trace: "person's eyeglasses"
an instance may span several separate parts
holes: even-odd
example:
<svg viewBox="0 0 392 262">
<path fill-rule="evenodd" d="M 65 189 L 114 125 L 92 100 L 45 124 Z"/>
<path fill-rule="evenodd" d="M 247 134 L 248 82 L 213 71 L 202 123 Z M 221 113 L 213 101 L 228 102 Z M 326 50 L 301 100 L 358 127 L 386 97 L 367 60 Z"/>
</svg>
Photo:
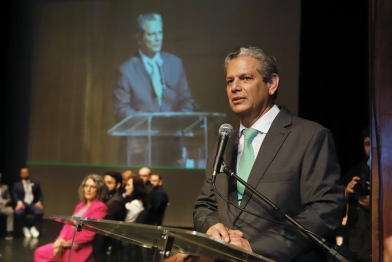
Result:
<svg viewBox="0 0 392 262">
<path fill-rule="evenodd" d="M 95 190 L 98 188 L 96 186 L 86 185 L 84 185 L 84 189 L 88 189 Z"/>
</svg>

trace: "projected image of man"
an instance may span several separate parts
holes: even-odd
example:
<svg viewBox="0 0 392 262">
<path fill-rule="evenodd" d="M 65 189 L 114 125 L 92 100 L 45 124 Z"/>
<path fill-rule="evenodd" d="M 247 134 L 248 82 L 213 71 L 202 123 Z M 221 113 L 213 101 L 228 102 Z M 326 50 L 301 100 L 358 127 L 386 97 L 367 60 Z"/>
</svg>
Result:
<svg viewBox="0 0 392 262">
<path fill-rule="evenodd" d="M 113 92 L 113 104 L 114 114 L 116 121 L 120 121 L 129 116 L 141 112 L 190 112 L 194 110 L 194 104 L 181 59 L 174 55 L 161 51 L 163 40 L 163 23 L 162 18 L 159 14 L 151 13 L 140 14 L 137 21 L 136 38 L 139 48 L 135 55 L 118 67 L 115 86 Z M 130 143 L 132 155 L 130 164 L 145 164 L 146 140 L 134 139 Z M 173 164 L 177 159 L 171 159 L 163 158 L 163 160 L 156 156 L 154 164 Z M 175 146 L 171 155 L 175 154 L 179 158 L 181 153 L 181 148 Z M 158 150 L 153 150 L 156 155 Z"/>
</svg>

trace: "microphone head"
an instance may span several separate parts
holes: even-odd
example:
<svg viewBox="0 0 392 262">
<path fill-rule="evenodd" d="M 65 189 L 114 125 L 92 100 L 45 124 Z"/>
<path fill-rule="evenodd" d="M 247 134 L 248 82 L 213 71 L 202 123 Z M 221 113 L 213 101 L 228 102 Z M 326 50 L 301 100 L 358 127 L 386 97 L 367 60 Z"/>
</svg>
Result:
<svg viewBox="0 0 392 262">
<path fill-rule="evenodd" d="M 222 135 L 229 137 L 231 137 L 234 132 L 234 131 L 233 127 L 229 124 L 225 123 L 226 124 L 222 124 L 219 129 L 219 134 Z"/>
</svg>

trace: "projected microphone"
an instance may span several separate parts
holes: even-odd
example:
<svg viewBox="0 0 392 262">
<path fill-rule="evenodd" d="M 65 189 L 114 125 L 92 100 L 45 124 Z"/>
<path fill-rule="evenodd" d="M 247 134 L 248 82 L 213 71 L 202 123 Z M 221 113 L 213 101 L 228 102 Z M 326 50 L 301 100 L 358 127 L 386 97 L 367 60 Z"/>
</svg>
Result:
<svg viewBox="0 0 392 262">
<path fill-rule="evenodd" d="M 221 125 L 219 129 L 219 135 L 220 133 L 219 140 L 217 150 L 213 166 L 213 181 L 215 181 L 215 179 L 216 175 L 220 172 L 221 164 L 222 166 L 223 157 L 226 147 L 228 140 L 234 132 L 233 127 L 229 124 L 225 124 Z"/>
<path fill-rule="evenodd" d="M 174 92 L 176 95 L 180 97 L 180 101 L 182 102 L 183 101 L 188 102 L 192 105 L 193 109 L 193 111 L 200 111 L 201 113 L 202 109 L 200 107 L 194 100 L 191 96 L 186 96 L 177 90 L 173 88 L 169 85 L 167 85 L 164 76 L 163 69 L 161 64 L 157 63 L 161 77 L 162 82 L 164 90 L 166 88 L 167 88 Z"/>
</svg>

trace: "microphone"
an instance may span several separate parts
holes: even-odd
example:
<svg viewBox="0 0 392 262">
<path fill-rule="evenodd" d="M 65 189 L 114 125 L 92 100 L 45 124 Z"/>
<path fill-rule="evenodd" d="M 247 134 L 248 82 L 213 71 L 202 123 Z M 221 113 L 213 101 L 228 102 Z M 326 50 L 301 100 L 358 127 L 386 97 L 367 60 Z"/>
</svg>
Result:
<svg viewBox="0 0 392 262">
<path fill-rule="evenodd" d="M 223 157 L 226 147 L 228 141 L 231 136 L 234 132 L 233 127 L 229 124 L 225 124 L 221 125 L 219 129 L 219 135 L 220 133 L 219 140 L 217 150 L 213 166 L 213 180 L 214 182 L 216 176 L 220 171 L 221 166 L 223 161 Z"/>
</svg>

